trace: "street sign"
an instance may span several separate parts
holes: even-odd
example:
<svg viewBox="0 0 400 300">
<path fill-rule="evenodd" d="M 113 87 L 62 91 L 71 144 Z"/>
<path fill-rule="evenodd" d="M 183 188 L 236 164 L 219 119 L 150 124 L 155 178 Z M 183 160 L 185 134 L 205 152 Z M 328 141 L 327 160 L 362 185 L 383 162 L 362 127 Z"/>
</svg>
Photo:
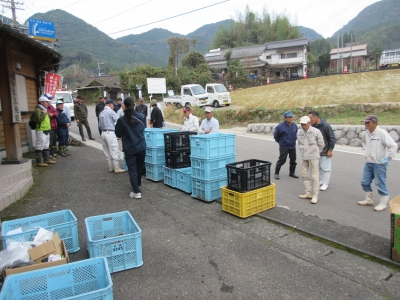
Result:
<svg viewBox="0 0 400 300">
<path fill-rule="evenodd" d="M 29 31 L 30 35 L 34 37 L 34 39 L 46 41 L 54 42 L 56 41 L 55 34 L 55 29 L 54 22 L 45 21 L 43 20 L 29 19 Z"/>
</svg>

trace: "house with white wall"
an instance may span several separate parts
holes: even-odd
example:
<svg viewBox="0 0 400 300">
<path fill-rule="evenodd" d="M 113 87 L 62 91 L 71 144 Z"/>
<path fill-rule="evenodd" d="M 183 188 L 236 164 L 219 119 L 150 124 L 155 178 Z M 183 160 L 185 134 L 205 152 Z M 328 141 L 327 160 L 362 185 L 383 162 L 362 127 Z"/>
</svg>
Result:
<svg viewBox="0 0 400 300">
<path fill-rule="evenodd" d="M 248 74 L 255 74 L 262 77 L 268 77 L 272 80 L 296 77 L 303 77 L 306 66 L 307 53 L 310 49 L 310 44 L 309 39 L 305 38 L 271 42 L 265 44 L 227 49 L 217 49 L 211 50 L 205 54 L 205 58 L 210 69 L 218 70 L 224 73 L 227 71 L 227 61 L 225 57 L 228 52 L 231 51 L 231 59 L 239 59 Z"/>
</svg>

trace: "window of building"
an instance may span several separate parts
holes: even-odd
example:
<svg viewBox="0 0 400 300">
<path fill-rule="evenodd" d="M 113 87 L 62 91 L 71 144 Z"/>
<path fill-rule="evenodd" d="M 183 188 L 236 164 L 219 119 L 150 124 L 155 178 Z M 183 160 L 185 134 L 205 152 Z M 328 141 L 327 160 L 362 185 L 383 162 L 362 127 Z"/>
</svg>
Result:
<svg viewBox="0 0 400 300">
<path fill-rule="evenodd" d="M 275 72 L 275 76 L 278 77 L 280 77 L 280 72 Z"/>
<path fill-rule="evenodd" d="M 269 56 L 266 56 L 266 59 L 271 59 L 271 55 L 267 55 Z"/>
<path fill-rule="evenodd" d="M 296 58 L 297 57 L 297 53 L 288 53 L 286 54 L 287 58 Z"/>
<path fill-rule="evenodd" d="M 286 58 L 286 54 L 281 54 L 281 59 L 285 59 Z"/>
</svg>

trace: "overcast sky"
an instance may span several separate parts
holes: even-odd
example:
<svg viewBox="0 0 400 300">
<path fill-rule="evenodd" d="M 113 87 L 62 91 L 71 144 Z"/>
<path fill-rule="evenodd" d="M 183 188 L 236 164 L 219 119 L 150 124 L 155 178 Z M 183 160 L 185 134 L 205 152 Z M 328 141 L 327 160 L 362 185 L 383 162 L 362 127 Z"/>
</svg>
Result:
<svg viewBox="0 0 400 300">
<path fill-rule="evenodd" d="M 53 9 L 62 9 L 92 25 L 114 38 L 131 34 L 139 34 L 155 28 L 164 28 L 176 33 L 187 34 L 204 25 L 235 17 L 237 12 L 245 12 L 246 1 L 237 0 L 162 0 L 118 0 L 110 1 L 88 0 L 25 0 L 23 5 L 16 6 L 25 9 L 16 11 L 19 22 L 23 22 L 35 13 L 39 12 L 44 13 Z M 264 7 L 270 12 L 280 13 L 284 12 L 297 21 L 297 25 L 309 27 L 325 37 L 330 37 L 336 31 L 340 29 L 352 19 L 357 16 L 360 11 L 378 0 L 337 0 L 333 1 L 321 0 L 253 0 L 247 2 L 251 10 L 261 13 Z M 11 10 L 3 9 L 4 15 L 11 17 Z M 172 18 L 164 21 L 156 22 L 167 18 Z"/>
</svg>

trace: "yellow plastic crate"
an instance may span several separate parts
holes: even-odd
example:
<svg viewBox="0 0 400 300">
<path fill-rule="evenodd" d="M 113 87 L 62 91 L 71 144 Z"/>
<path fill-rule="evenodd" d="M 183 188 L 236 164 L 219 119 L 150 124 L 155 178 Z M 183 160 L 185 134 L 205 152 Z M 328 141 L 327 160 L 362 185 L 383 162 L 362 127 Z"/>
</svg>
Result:
<svg viewBox="0 0 400 300">
<path fill-rule="evenodd" d="M 270 186 L 264 187 L 251 191 L 243 193 L 237 192 L 229 189 L 224 186 L 222 188 L 222 210 L 242 218 L 245 218 L 258 213 L 269 209 L 275 207 L 275 184 L 272 183 Z"/>
</svg>

